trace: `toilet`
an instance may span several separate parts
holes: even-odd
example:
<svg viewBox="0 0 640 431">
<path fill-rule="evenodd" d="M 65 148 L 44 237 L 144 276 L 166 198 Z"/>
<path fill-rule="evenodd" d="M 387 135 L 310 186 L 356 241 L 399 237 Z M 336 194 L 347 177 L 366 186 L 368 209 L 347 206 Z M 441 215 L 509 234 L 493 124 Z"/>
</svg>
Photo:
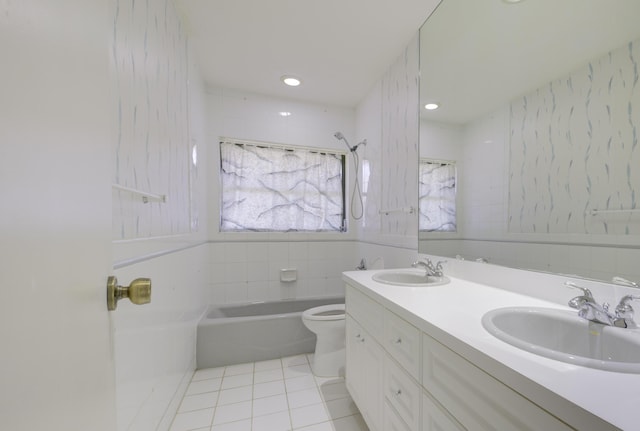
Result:
<svg viewBox="0 0 640 431">
<path fill-rule="evenodd" d="M 303 324 L 311 331 L 316 334 L 317 338 L 312 367 L 313 374 L 320 377 L 328 377 L 344 375 L 345 362 L 345 304 L 332 304 L 312 308 L 303 312 L 302 317 Z"/>
</svg>

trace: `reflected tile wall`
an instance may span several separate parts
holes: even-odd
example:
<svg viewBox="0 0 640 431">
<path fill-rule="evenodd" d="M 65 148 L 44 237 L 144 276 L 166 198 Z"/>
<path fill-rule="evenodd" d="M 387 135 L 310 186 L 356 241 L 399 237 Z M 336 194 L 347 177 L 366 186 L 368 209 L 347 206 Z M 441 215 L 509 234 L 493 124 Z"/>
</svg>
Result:
<svg viewBox="0 0 640 431">
<path fill-rule="evenodd" d="M 180 22 L 171 0 L 139 2 L 128 0 L 116 0 L 113 6 L 113 20 L 111 30 L 110 53 L 115 92 L 114 97 L 114 164 L 113 183 L 154 194 L 167 196 L 167 203 L 145 203 L 131 193 L 113 190 L 113 239 L 146 238 L 156 236 L 188 233 L 190 229 L 189 157 L 188 100 L 188 63 L 187 34 Z"/>
<path fill-rule="evenodd" d="M 417 36 L 407 47 L 397 62 L 391 66 L 382 83 L 382 120 L 383 124 L 382 167 L 383 183 L 382 202 L 383 210 L 410 207 L 417 208 L 418 186 L 419 110 L 418 41 Z M 418 230 L 417 215 L 398 212 L 382 217 L 382 233 L 395 235 L 414 236 Z"/>
<path fill-rule="evenodd" d="M 591 216 L 589 210 L 635 209 L 638 201 L 637 194 L 640 190 L 640 152 L 637 129 L 640 124 L 640 90 L 638 86 L 638 60 L 640 56 L 640 41 L 634 41 L 594 61 L 566 77 L 551 82 L 511 104 L 511 129 L 509 202 L 509 233 L 554 233 L 636 235 L 640 233 L 640 214 L 611 214 Z"/>
</svg>

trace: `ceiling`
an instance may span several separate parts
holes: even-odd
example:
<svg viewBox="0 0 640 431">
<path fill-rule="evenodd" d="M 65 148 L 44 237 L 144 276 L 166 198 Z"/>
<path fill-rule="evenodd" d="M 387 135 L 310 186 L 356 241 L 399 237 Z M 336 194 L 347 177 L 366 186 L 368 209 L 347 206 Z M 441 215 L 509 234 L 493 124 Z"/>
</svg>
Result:
<svg viewBox="0 0 640 431">
<path fill-rule="evenodd" d="M 323 104 L 354 107 L 361 101 L 417 34 L 419 28 L 440 0 L 176 0 L 176 5 L 186 24 L 189 40 L 205 83 L 209 86 L 221 87 Z M 293 75 L 302 79 L 302 85 L 296 88 L 286 87 L 280 80 L 281 75 Z"/>
<path fill-rule="evenodd" d="M 583 67 L 591 60 L 600 58 L 608 52 L 640 38 L 640 0 L 526 0 L 515 5 L 496 0 L 445 0 L 429 19 L 421 34 L 421 102 L 440 101 L 441 107 L 436 111 L 421 110 L 422 117 L 441 122 L 463 124 L 491 112 L 513 99 Z"/>
</svg>

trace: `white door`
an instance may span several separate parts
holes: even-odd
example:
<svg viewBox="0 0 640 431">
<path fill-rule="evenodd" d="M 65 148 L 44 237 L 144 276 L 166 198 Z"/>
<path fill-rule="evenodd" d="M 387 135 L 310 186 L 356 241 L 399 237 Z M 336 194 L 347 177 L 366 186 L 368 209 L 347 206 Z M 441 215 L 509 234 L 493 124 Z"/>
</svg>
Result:
<svg viewBox="0 0 640 431">
<path fill-rule="evenodd" d="M 79 0 L 8 0 L 0 2 L 0 430 L 31 430 L 98 431 L 115 429 L 115 389 L 110 318 L 106 308 L 105 287 L 111 264 L 111 177 L 109 71 L 107 48 L 108 2 Z"/>
</svg>

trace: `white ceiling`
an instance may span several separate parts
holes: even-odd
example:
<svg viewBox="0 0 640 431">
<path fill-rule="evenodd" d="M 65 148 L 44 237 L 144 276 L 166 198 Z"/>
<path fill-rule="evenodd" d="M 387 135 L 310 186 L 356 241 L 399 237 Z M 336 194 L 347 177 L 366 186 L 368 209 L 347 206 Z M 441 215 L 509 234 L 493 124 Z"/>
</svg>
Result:
<svg viewBox="0 0 640 431">
<path fill-rule="evenodd" d="M 441 108 L 436 111 L 421 110 L 422 117 L 442 122 L 463 124 L 490 112 L 510 101 L 551 81 L 565 76 L 586 65 L 588 61 L 600 58 L 611 50 L 619 48 L 640 37 L 640 0 L 527 0 L 517 4 L 507 4 L 499 0 L 445 0 L 430 18 L 421 35 L 421 102 L 433 100 L 441 102 Z"/>
<path fill-rule="evenodd" d="M 354 107 L 360 102 L 417 33 L 421 25 L 440 0 L 176 0 L 176 4 L 186 23 L 189 39 L 205 82 L 210 86 L 238 89 L 251 92 L 324 104 Z M 279 78 L 286 74 L 294 75 L 302 79 L 302 86 L 295 88 L 285 87 Z"/>
</svg>

